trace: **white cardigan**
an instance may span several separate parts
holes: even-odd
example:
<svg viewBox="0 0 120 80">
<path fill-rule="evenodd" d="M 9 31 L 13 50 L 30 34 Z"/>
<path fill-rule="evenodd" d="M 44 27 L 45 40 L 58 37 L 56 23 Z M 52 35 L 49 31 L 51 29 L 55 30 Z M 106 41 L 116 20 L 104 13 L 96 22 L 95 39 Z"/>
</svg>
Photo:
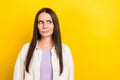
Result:
<svg viewBox="0 0 120 80">
<path fill-rule="evenodd" d="M 24 78 L 25 76 L 25 80 L 40 80 L 40 61 L 41 63 L 42 52 L 41 48 L 38 48 L 38 46 L 36 46 L 31 60 L 29 68 L 29 72 L 28 74 L 25 70 L 24 62 L 27 54 L 28 48 L 30 43 L 26 43 L 22 48 L 19 54 L 15 65 L 14 72 L 13 80 L 24 80 Z M 62 45 L 63 61 L 63 71 L 61 75 L 59 75 L 60 68 L 59 67 L 59 61 L 58 59 L 55 51 L 55 47 L 54 46 L 51 50 L 52 55 L 51 59 L 52 58 L 53 74 L 53 80 L 74 80 L 74 66 L 71 53 L 69 47 L 67 45 L 63 44 Z"/>
</svg>

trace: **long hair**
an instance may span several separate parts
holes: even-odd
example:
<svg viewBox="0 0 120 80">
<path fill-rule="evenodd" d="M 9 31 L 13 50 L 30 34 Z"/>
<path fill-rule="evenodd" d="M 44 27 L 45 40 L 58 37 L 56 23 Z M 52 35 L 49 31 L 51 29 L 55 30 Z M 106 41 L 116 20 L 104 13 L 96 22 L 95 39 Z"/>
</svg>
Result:
<svg viewBox="0 0 120 80">
<path fill-rule="evenodd" d="M 52 9 L 48 8 L 43 8 L 39 10 L 35 17 L 34 26 L 33 36 L 28 50 L 25 63 L 25 68 L 28 73 L 29 73 L 29 67 L 31 59 L 33 55 L 33 53 L 37 43 L 37 40 L 41 39 L 41 36 L 38 29 L 38 16 L 42 13 L 44 12 L 49 14 L 51 16 L 54 26 L 54 30 L 52 36 L 53 41 L 55 46 L 55 50 L 57 55 L 58 60 L 59 59 L 60 73 L 60 75 L 63 71 L 63 66 L 62 51 L 61 36 L 60 32 L 59 23 L 58 19 L 55 13 Z"/>
</svg>

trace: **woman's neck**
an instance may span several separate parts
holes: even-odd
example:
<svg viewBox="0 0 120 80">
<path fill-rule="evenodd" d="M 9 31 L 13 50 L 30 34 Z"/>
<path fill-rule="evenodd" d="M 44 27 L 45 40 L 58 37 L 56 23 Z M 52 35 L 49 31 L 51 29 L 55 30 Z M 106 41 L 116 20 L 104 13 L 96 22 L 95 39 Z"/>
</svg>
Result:
<svg viewBox="0 0 120 80">
<path fill-rule="evenodd" d="M 53 41 L 51 37 L 47 37 L 45 38 L 41 38 L 38 43 L 41 48 L 46 50 L 50 50 L 54 45 Z"/>
</svg>

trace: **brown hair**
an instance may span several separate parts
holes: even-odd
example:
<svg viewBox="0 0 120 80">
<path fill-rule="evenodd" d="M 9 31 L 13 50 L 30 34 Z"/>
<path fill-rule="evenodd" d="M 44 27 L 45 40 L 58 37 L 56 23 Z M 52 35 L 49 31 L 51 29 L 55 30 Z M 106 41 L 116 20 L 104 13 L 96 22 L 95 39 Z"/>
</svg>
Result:
<svg viewBox="0 0 120 80">
<path fill-rule="evenodd" d="M 38 29 L 38 17 L 41 13 L 45 12 L 49 14 L 51 16 L 54 26 L 54 30 L 52 36 L 53 41 L 54 41 L 56 53 L 59 60 L 60 71 L 60 75 L 63 71 L 63 66 L 62 51 L 61 36 L 60 32 L 59 23 L 58 19 L 55 13 L 52 9 L 48 8 L 44 8 L 40 9 L 36 15 L 34 23 L 34 27 L 33 36 L 28 50 L 25 63 L 25 68 L 28 73 L 29 71 L 29 66 L 33 53 L 36 46 L 37 40 L 41 39 L 41 36 Z"/>
</svg>

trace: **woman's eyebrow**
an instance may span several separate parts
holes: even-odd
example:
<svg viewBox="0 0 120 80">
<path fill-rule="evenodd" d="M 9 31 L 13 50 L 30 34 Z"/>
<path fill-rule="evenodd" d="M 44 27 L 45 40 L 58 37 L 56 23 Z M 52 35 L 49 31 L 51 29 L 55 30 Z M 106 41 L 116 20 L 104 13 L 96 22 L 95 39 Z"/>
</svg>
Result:
<svg viewBox="0 0 120 80">
<path fill-rule="evenodd" d="M 40 21 L 44 21 L 42 20 L 37 20 Z"/>
<path fill-rule="evenodd" d="M 50 19 L 46 20 L 45 21 L 53 21 Z M 39 21 L 43 21 L 45 20 L 37 20 Z"/>
<path fill-rule="evenodd" d="M 51 21 L 52 23 L 52 20 L 48 19 L 50 20 L 45 20 L 47 21 Z"/>
</svg>

